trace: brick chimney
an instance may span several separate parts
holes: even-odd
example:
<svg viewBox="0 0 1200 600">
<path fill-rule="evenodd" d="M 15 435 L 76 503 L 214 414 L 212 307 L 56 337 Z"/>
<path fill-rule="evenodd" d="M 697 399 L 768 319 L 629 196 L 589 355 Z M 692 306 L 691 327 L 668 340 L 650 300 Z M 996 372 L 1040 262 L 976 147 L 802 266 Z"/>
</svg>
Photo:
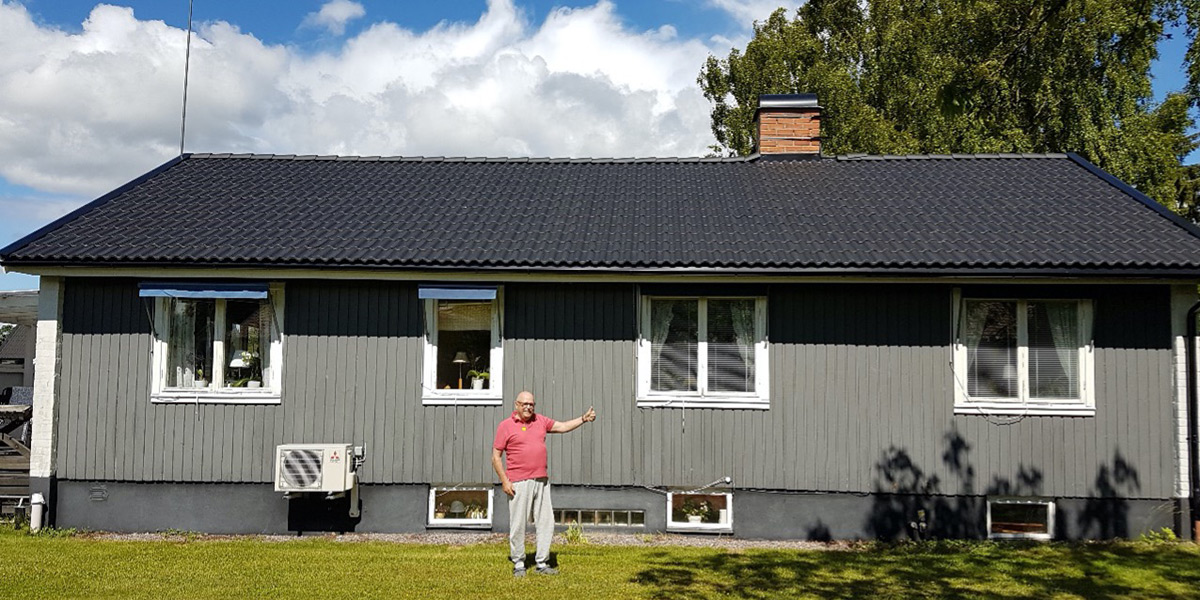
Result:
<svg viewBox="0 0 1200 600">
<path fill-rule="evenodd" d="M 819 156 L 821 149 L 820 127 L 821 109 L 817 102 L 817 94 L 806 93 L 802 94 L 780 94 L 760 95 L 755 115 L 757 130 L 757 151 L 762 155 L 796 155 Z"/>
</svg>

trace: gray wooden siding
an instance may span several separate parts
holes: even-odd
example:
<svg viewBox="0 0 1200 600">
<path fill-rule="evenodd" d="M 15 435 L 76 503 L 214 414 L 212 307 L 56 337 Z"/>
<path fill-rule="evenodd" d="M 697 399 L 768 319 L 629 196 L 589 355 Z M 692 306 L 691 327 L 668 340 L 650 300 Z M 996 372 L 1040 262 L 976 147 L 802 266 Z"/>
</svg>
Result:
<svg viewBox="0 0 1200 600">
<path fill-rule="evenodd" d="M 151 335 L 146 303 L 138 298 L 134 280 L 69 280 L 64 309 L 62 412 L 59 424 L 60 478 L 140 481 L 271 481 L 273 446 L 293 442 L 353 442 L 367 445 L 367 483 L 492 482 L 489 454 L 495 424 L 509 414 L 517 390 L 528 388 L 538 395 L 539 410 L 556 419 L 574 418 L 592 404 L 601 419 L 577 432 L 550 438 L 551 474 L 557 482 L 599 485 L 699 486 L 729 475 L 736 487 L 811 491 L 965 493 L 1076 496 L 1170 497 L 1172 486 L 1172 388 L 1167 287 L 1163 286 L 1008 288 L 967 287 L 967 294 L 1088 297 L 1096 300 L 1096 417 L 1028 417 L 1018 420 L 952 415 L 953 377 L 950 362 L 951 286 L 905 285 L 774 285 L 769 290 L 771 410 L 639 409 L 635 406 L 636 287 L 622 284 L 555 285 L 510 284 L 505 286 L 505 407 L 426 407 L 421 405 L 421 313 L 414 284 L 353 282 L 288 282 L 287 293 L 283 402 L 278 406 L 168 405 L 149 403 Z"/>
</svg>

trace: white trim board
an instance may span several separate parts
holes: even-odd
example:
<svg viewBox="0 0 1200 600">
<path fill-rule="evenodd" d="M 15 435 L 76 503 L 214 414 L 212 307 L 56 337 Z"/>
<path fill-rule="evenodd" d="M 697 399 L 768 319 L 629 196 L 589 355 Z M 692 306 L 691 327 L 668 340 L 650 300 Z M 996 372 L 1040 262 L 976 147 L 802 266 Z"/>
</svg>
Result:
<svg viewBox="0 0 1200 600">
<path fill-rule="evenodd" d="M 1190 481 L 1188 437 L 1189 409 L 1187 399 L 1187 343 L 1193 344 L 1193 350 L 1197 350 L 1196 340 L 1188 340 L 1186 319 L 1188 310 L 1197 300 L 1197 289 L 1195 285 L 1172 285 L 1170 302 L 1173 361 L 1174 404 L 1175 428 L 1174 445 L 1176 457 L 1174 478 L 1176 497 L 1185 498 L 1190 495 Z"/>
<path fill-rule="evenodd" d="M 41 277 L 38 298 L 38 322 L 36 328 L 36 363 L 38 367 L 35 372 L 30 465 L 30 476 L 34 478 L 48 478 L 53 476 L 57 469 L 57 443 L 58 401 L 60 397 L 61 351 L 61 326 L 63 309 L 62 280 L 56 277 Z"/>
</svg>

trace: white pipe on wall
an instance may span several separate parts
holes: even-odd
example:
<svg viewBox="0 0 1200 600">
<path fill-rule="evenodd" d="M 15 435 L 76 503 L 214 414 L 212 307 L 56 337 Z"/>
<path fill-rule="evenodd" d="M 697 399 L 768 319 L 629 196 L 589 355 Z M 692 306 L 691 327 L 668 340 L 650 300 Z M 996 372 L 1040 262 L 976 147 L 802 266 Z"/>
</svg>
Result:
<svg viewBox="0 0 1200 600">
<path fill-rule="evenodd" d="M 29 529 L 31 533 L 37 533 L 42 527 L 44 520 L 46 502 L 44 496 L 40 493 L 33 493 L 31 499 L 31 507 Z"/>
</svg>

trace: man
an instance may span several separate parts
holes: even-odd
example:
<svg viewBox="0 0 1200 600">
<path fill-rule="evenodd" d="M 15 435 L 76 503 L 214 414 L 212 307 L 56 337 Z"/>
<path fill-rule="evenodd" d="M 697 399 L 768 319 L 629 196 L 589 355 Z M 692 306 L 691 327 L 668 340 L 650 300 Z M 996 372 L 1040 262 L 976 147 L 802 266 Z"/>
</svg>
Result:
<svg viewBox="0 0 1200 600">
<path fill-rule="evenodd" d="M 557 422 L 543 415 L 536 414 L 534 394 L 523 390 L 516 399 L 514 412 L 498 425 L 493 446 L 492 464 L 509 499 L 510 535 L 510 558 L 514 565 L 514 578 L 526 575 L 525 558 L 525 526 L 532 509 L 536 530 L 536 574 L 556 575 L 558 571 L 548 564 L 554 524 L 547 468 L 547 452 L 545 441 L 546 433 L 566 433 L 595 420 L 596 414 L 592 407 L 582 416 L 569 421 Z M 507 469 L 502 462 L 502 456 L 506 454 Z"/>
</svg>

